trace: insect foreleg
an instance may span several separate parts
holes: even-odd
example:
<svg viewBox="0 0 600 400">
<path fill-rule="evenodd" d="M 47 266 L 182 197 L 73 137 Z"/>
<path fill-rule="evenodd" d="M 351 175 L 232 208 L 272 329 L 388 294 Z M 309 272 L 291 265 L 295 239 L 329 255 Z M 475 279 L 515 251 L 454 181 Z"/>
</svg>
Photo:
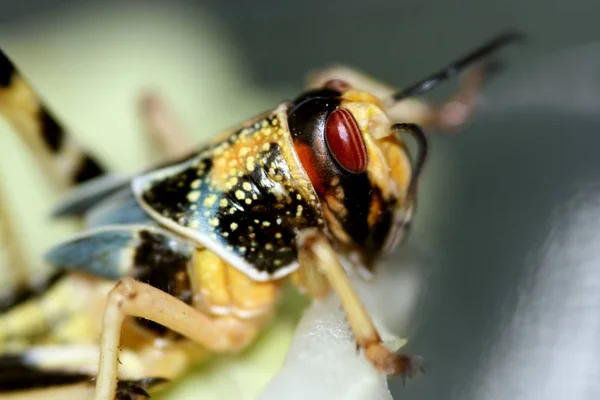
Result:
<svg viewBox="0 0 600 400">
<path fill-rule="evenodd" d="M 117 385 L 119 344 L 122 324 L 127 316 L 144 318 L 162 325 L 180 334 L 211 351 L 218 352 L 236 351 L 246 346 L 255 335 L 258 327 L 254 320 L 250 319 L 243 320 L 235 317 L 211 317 L 199 311 L 170 295 L 145 283 L 139 282 L 131 278 L 123 278 L 109 294 L 104 314 L 101 342 L 100 364 L 98 374 L 96 390 L 96 400 L 114 400 Z"/>
<path fill-rule="evenodd" d="M 315 269 L 326 277 L 331 287 L 338 297 L 356 341 L 358 348 L 363 349 L 366 357 L 380 372 L 390 375 L 400 375 L 404 378 L 411 377 L 423 369 L 422 365 L 415 359 L 407 355 L 396 353 L 384 346 L 371 318 L 360 300 L 351 283 L 333 248 L 323 234 L 317 230 L 310 229 L 302 232 L 299 238 L 299 250 L 300 260 L 305 262 L 300 268 Z"/>
</svg>

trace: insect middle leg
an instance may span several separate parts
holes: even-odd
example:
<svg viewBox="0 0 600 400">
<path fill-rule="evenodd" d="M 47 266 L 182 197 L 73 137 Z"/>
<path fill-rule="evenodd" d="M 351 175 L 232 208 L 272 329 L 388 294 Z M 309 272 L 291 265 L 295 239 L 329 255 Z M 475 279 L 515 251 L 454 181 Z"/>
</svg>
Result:
<svg viewBox="0 0 600 400">
<path fill-rule="evenodd" d="M 299 238 L 298 249 L 301 266 L 295 275 L 294 283 L 314 298 L 320 298 L 328 293 L 327 282 L 338 297 L 345 313 L 358 347 L 364 351 L 366 357 L 379 371 L 388 375 L 399 375 L 405 378 L 411 377 L 423 371 L 423 367 L 418 360 L 408 355 L 393 352 L 384 345 L 379 334 L 365 308 L 354 289 L 333 248 L 322 234 L 316 230 L 310 229 L 302 232 Z"/>
<path fill-rule="evenodd" d="M 195 143 L 191 135 L 182 128 L 173 111 L 160 96 L 153 92 L 146 92 L 141 97 L 139 102 L 141 117 L 145 124 L 147 132 L 154 142 L 156 148 L 160 151 L 163 158 L 170 159 L 176 159 L 184 156 L 191 152 L 195 147 Z"/>
<path fill-rule="evenodd" d="M 131 278 L 122 278 L 109 295 L 104 315 L 101 343 L 100 363 L 96 391 L 96 400 L 114 400 L 117 387 L 119 345 L 122 325 L 127 316 L 140 317 L 159 323 L 169 329 L 181 334 L 192 341 L 213 352 L 232 352 L 244 348 L 255 336 L 263 322 L 262 318 L 250 319 L 242 319 L 235 316 L 211 316 L 199 311 L 170 295 L 145 283 L 139 282 Z"/>
</svg>

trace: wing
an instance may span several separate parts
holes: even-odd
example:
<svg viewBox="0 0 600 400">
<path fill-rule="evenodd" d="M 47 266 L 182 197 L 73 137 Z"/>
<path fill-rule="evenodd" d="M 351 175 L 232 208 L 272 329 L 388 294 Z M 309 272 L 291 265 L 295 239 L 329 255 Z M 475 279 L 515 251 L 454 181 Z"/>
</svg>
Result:
<svg viewBox="0 0 600 400">
<path fill-rule="evenodd" d="M 156 225 L 156 223 L 139 205 L 130 188 L 125 188 L 101 202 L 87 212 L 84 217 L 85 226 L 92 229 L 102 226 L 110 225 L 133 224 L 139 224 Z"/>
<path fill-rule="evenodd" d="M 287 125 L 287 105 L 284 104 L 265 117 L 240 128 L 227 138 L 183 162 L 159 169 L 134 179 L 132 187 L 138 203 L 159 223 L 213 251 L 234 266 L 257 280 L 268 280 L 283 276 L 293 271 L 297 266 L 297 256 L 295 246 L 296 235 L 299 230 L 309 227 L 325 228 L 317 195 L 296 155 Z"/>
<path fill-rule="evenodd" d="M 63 217 L 80 216 L 96 205 L 120 190 L 127 187 L 131 183 L 132 176 L 123 176 L 107 174 L 74 187 L 52 210 L 52 217 L 58 218 Z"/>
<path fill-rule="evenodd" d="M 130 186 L 132 179 L 141 174 L 145 174 L 176 162 L 183 162 L 196 154 L 195 152 L 181 157 L 178 161 L 168 161 L 153 165 L 151 167 L 135 173 L 121 175 L 113 174 L 106 174 L 74 187 L 71 190 L 54 208 L 52 212 L 52 217 L 65 217 L 80 216 L 85 214 L 93 208 L 98 206 L 115 194 Z"/>
<path fill-rule="evenodd" d="M 93 229 L 74 236 L 49 250 L 45 256 L 47 262 L 60 269 L 85 271 L 97 276 L 110 279 L 117 279 L 123 276 L 130 275 L 140 279 L 143 271 L 177 270 L 191 259 L 195 246 L 190 242 L 175 235 L 161 228 L 143 225 L 117 225 Z"/>
</svg>

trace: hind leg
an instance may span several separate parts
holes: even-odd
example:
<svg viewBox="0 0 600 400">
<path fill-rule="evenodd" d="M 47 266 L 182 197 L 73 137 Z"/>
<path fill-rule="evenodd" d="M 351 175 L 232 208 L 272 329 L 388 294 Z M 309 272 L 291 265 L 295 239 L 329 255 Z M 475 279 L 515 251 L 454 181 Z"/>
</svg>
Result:
<svg viewBox="0 0 600 400">
<path fill-rule="evenodd" d="M 0 400 L 17 399 L 31 400 L 44 399 L 78 400 L 93 399 L 94 391 L 94 382 L 98 367 L 99 349 L 96 345 L 67 345 L 63 346 L 46 346 L 30 348 L 21 353 L 0 355 Z M 161 358 L 159 362 L 134 351 L 124 350 L 120 356 L 121 374 L 115 399 L 144 399 L 149 397 L 148 392 L 157 390 L 167 381 L 163 376 L 173 378 L 181 373 L 173 359 L 181 359 L 181 349 L 174 346 L 165 352 L 161 352 Z"/>
</svg>

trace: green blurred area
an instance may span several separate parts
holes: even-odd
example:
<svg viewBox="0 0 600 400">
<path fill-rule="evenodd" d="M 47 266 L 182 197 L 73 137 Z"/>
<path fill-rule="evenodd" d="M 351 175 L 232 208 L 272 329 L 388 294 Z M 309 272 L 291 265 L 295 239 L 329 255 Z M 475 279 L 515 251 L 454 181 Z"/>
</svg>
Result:
<svg viewBox="0 0 600 400">
<path fill-rule="evenodd" d="M 146 89 L 156 90 L 172 107 L 188 131 L 199 143 L 257 113 L 275 106 L 282 98 L 281 94 L 254 86 L 247 78 L 246 69 L 224 31 L 211 17 L 195 9 L 183 9 L 152 3 L 144 7 L 120 5 L 107 6 L 93 5 L 32 19 L 14 29 L 0 29 L 0 43 L 49 105 L 82 142 L 115 172 L 131 172 L 157 160 L 157 155 L 148 140 L 138 117 L 138 96 Z M 286 294 L 281 315 L 261 336 L 255 346 L 234 357 L 226 357 L 199 367 L 184 380 L 175 385 L 161 398 L 173 400 L 201 397 L 205 399 L 254 399 L 281 365 L 305 300 L 293 292 Z M 50 208 L 61 198 L 3 120 L 0 126 L 0 175 L 7 192 L 33 274 L 45 274 L 48 270 L 40 261 L 42 253 L 50 246 L 74 232 L 74 225 L 68 221 L 49 221 Z M 11 285 L 10 267 L 3 263 L 0 290 Z"/>
</svg>

